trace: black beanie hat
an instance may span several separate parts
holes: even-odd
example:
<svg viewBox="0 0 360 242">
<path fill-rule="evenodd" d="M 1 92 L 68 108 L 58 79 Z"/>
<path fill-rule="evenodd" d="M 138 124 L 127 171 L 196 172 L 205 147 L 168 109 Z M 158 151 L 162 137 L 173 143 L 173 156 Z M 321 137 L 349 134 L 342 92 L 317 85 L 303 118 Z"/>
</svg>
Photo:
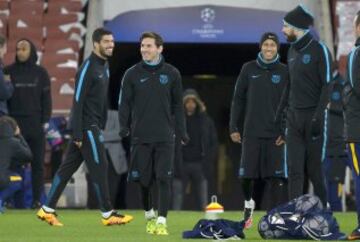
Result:
<svg viewBox="0 0 360 242">
<path fill-rule="evenodd" d="M 261 48 L 261 47 L 265 41 L 269 39 L 273 40 L 276 44 L 278 49 L 279 49 L 279 45 L 280 45 L 278 36 L 275 33 L 271 32 L 267 32 L 263 34 L 260 40 L 260 50 Z"/>
<path fill-rule="evenodd" d="M 313 23 L 314 19 L 311 13 L 301 5 L 298 5 L 298 6 L 286 14 L 284 18 L 285 23 L 286 23 L 296 28 L 307 30 Z"/>
</svg>

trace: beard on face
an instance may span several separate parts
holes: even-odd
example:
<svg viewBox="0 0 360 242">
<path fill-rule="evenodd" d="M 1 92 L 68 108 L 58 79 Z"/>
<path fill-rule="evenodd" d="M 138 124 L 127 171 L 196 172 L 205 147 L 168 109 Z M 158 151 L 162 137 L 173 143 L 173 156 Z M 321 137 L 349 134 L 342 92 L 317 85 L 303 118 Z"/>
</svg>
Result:
<svg viewBox="0 0 360 242">
<path fill-rule="evenodd" d="M 108 53 L 107 55 L 106 48 L 100 46 L 99 52 L 101 53 L 99 54 L 105 58 L 108 58 L 112 56 L 112 51 L 109 55 Z"/>
<path fill-rule="evenodd" d="M 285 36 L 287 40 L 287 42 L 291 43 L 296 41 L 297 39 L 296 35 L 293 33 L 289 33 L 291 34 L 285 34 Z"/>
</svg>

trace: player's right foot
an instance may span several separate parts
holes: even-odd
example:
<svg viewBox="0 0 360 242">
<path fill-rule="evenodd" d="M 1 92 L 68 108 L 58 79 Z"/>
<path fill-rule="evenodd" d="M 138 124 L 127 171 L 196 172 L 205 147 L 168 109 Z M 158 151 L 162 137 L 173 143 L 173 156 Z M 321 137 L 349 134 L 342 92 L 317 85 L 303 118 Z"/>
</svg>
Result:
<svg viewBox="0 0 360 242">
<path fill-rule="evenodd" d="M 57 219 L 57 215 L 54 211 L 54 213 L 50 213 L 46 212 L 43 208 L 40 208 L 37 213 L 37 217 L 42 220 L 46 222 L 50 225 L 54 226 L 58 226 L 60 227 L 64 225 Z"/>
<path fill-rule="evenodd" d="M 147 220 L 146 227 L 146 232 L 150 234 L 155 234 L 156 226 L 156 218 L 152 218 L 152 219 Z"/>
<path fill-rule="evenodd" d="M 255 208 L 255 204 L 254 200 L 251 199 L 250 201 L 245 201 L 244 212 L 245 229 L 247 229 L 251 227 L 253 222 L 253 213 Z"/>
<path fill-rule="evenodd" d="M 133 220 L 133 217 L 130 215 L 123 215 L 116 213 L 118 212 L 113 211 L 111 215 L 107 218 L 102 218 L 102 221 L 103 225 L 107 226 L 114 225 L 119 225 L 126 224 Z"/>
<path fill-rule="evenodd" d="M 359 227 L 354 230 L 352 232 L 347 238 L 349 240 L 359 240 L 360 238 L 360 227 Z"/>
<path fill-rule="evenodd" d="M 155 234 L 158 235 L 169 235 L 167 228 L 167 225 L 166 224 L 158 223 L 156 225 Z"/>
</svg>

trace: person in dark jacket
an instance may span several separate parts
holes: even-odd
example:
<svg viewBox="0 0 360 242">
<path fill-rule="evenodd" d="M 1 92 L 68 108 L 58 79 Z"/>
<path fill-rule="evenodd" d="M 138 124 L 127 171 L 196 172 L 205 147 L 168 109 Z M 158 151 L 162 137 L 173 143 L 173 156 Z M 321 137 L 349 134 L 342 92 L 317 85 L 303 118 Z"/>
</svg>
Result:
<svg viewBox="0 0 360 242">
<path fill-rule="evenodd" d="M 278 54 L 279 46 L 279 41 L 276 34 L 269 32 L 262 35 L 260 42 L 260 52 L 256 60 L 245 63 L 236 82 L 231 108 L 230 121 L 230 136 L 233 142 L 238 143 L 242 143 L 242 150 L 241 163 L 239 171 L 239 176 L 242 180 L 242 188 L 245 200 L 244 212 L 245 228 L 249 228 L 252 224 L 252 214 L 255 207 L 255 203 L 253 199 L 253 184 L 255 179 L 260 178 L 265 178 L 273 191 L 274 197 L 272 207 L 278 204 L 281 196 L 281 192 L 275 193 L 275 191 L 281 191 L 283 186 L 284 180 L 287 176 L 286 162 L 283 155 L 286 150 L 282 136 L 281 122 L 274 123 L 276 111 L 285 87 L 288 81 L 288 73 L 286 65 L 280 63 Z M 240 120 L 244 120 L 244 125 L 243 129 L 239 126 Z M 240 130 L 244 131 L 240 135 Z"/>
<path fill-rule="evenodd" d="M 2 211 L 2 203 L 6 201 L 9 198 L 17 191 L 21 188 L 22 177 L 16 173 L 17 168 L 27 162 L 30 162 L 32 158 L 32 154 L 30 149 L 24 138 L 20 135 L 20 130 L 15 120 L 7 116 L 2 116 L 0 119 L 0 214 Z"/>
<path fill-rule="evenodd" d="M 351 163 L 349 161 L 352 172 L 355 185 L 355 191 L 357 215 L 357 226 L 348 237 L 348 240 L 356 240 L 360 239 L 360 161 L 359 163 L 360 155 L 360 10 L 356 15 L 354 21 L 354 29 L 356 38 L 355 46 L 349 54 L 348 57 L 346 78 L 347 82 L 343 92 L 344 97 L 345 121 L 345 138 L 347 143 L 348 153 Z"/>
<path fill-rule="evenodd" d="M 61 164 L 53 180 L 46 202 L 37 213 L 37 217 L 53 226 L 64 226 L 56 217 L 55 209 L 58 200 L 68 182 L 79 167 L 85 161 L 94 185 L 98 200 L 102 216 L 102 224 L 107 226 L 125 224 L 133 220 L 132 216 L 118 214 L 113 208 L 110 200 L 107 176 L 108 164 L 104 143 L 103 130 L 105 127 L 107 116 L 107 102 L 109 78 L 109 72 L 107 60 L 112 55 L 114 46 L 114 39 L 111 32 L 102 28 L 98 28 L 92 34 L 93 50 L 91 54 L 84 62 L 76 75 L 75 92 L 71 114 L 71 121 L 72 139 L 68 145 L 64 160 Z"/>
<path fill-rule="evenodd" d="M 283 108 L 288 104 L 286 137 L 288 161 L 289 165 L 289 198 L 294 199 L 304 194 L 303 187 L 305 170 L 313 185 L 315 194 L 319 197 L 325 207 L 327 203 L 327 198 L 324 174 L 322 166 L 322 162 L 325 158 L 326 138 L 324 126 L 326 123 L 327 116 L 325 112 L 325 108 L 329 101 L 328 92 L 328 85 L 332 79 L 331 73 L 332 69 L 331 67 L 332 61 L 331 55 L 327 47 L 313 38 L 309 29 L 313 22 L 313 17 L 310 12 L 301 5 L 287 13 L 284 19 L 283 32 L 291 46 L 288 52 L 289 84 L 279 107 L 279 114 L 283 113 Z"/>
<path fill-rule="evenodd" d="M 2 61 L 7 50 L 6 39 L 3 35 L 0 35 L 0 117 L 8 114 L 7 101 L 11 98 L 14 89 L 12 84 L 8 75 L 4 75 L 3 70 L 3 65 Z"/>
<path fill-rule="evenodd" d="M 43 168 L 45 145 L 45 140 L 44 129 L 47 125 L 51 115 L 51 93 L 49 76 L 46 70 L 42 67 L 36 64 L 38 58 L 35 47 L 32 42 L 26 39 L 22 39 L 16 43 L 16 62 L 4 68 L 4 73 L 10 75 L 10 79 L 14 86 L 14 93 L 8 103 L 9 112 L 10 116 L 14 117 L 18 123 L 25 139 L 31 148 L 33 155 L 33 160 L 31 161 L 32 175 L 33 208 L 41 206 L 40 202 L 40 198 L 43 188 Z"/>
<path fill-rule="evenodd" d="M 342 94 L 345 84 L 345 80 L 342 78 L 337 69 L 333 73 L 333 81 L 329 84 L 330 102 L 326 111 L 328 114 L 327 133 L 326 155 L 324 165 L 326 180 L 328 201 L 332 211 L 342 211 L 342 204 L 341 200 L 342 196 L 342 185 L 344 184 L 345 176 L 345 168 L 348 163 L 348 159 L 346 151 L 344 135 L 344 126 Z"/>
<path fill-rule="evenodd" d="M 177 189 L 173 190 L 173 201 L 174 209 L 181 210 L 183 199 L 187 188 L 189 184 L 196 195 L 198 203 L 198 209 L 204 210 L 208 202 L 208 186 L 211 180 L 214 180 L 214 171 L 216 162 L 218 146 L 217 132 L 213 121 L 206 112 L 206 107 L 204 103 L 200 98 L 195 89 L 188 89 L 184 91 L 183 99 L 186 121 L 187 132 L 190 140 L 188 144 L 182 146 L 180 142 L 176 142 L 179 152 L 176 152 L 175 162 L 180 163 L 182 171 L 180 179 L 182 179 L 182 185 Z M 182 194 L 179 196 L 176 194 Z"/>
<path fill-rule="evenodd" d="M 166 220 L 170 196 L 170 182 L 173 175 L 174 147 L 175 132 L 173 118 L 175 118 L 175 125 L 178 130 L 179 137 L 182 143 L 186 143 L 187 139 L 182 101 L 182 89 L 181 76 L 178 70 L 171 65 L 165 62 L 164 58 L 161 54 L 163 49 L 163 40 L 161 36 L 153 32 L 146 32 L 140 36 L 142 61 L 127 70 L 124 75 L 119 96 L 119 108 L 120 136 L 125 137 L 131 135 L 131 161 L 129 175 L 129 180 L 136 181 L 140 183 L 142 194 L 143 205 L 147 222 L 146 227 L 147 232 L 151 234 L 162 235 L 168 235 Z M 159 203 L 158 207 L 159 211 L 157 220 L 153 209 L 154 205 L 152 200 L 151 187 L 154 181 L 158 188 Z"/>
</svg>

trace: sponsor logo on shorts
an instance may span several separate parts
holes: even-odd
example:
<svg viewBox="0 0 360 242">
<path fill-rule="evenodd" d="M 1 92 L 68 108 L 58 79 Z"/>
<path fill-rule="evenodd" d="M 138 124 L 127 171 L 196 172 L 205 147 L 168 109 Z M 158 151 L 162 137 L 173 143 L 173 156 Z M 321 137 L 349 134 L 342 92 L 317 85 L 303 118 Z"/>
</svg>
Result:
<svg viewBox="0 0 360 242">
<path fill-rule="evenodd" d="M 139 178 L 139 176 L 140 176 L 138 171 L 132 171 L 131 173 L 131 177 L 135 178 Z"/>
</svg>

